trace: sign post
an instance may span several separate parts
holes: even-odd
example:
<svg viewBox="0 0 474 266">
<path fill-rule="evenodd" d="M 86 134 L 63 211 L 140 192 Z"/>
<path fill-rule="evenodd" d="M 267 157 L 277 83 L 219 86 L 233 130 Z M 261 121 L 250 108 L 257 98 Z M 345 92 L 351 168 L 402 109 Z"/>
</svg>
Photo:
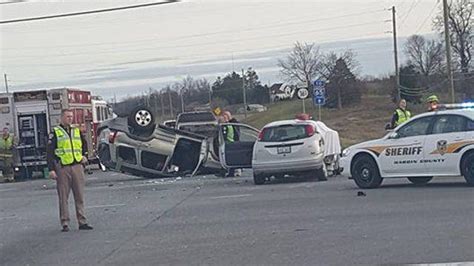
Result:
<svg viewBox="0 0 474 266">
<path fill-rule="evenodd" d="M 298 98 L 302 100 L 303 109 L 303 113 L 306 113 L 305 108 L 305 100 L 309 95 L 309 93 L 307 89 L 305 88 L 300 88 L 297 93 Z"/>
<path fill-rule="evenodd" d="M 321 106 L 325 104 L 326 100 L 325 95 L 325 82 L 321 80 L 315 80 L 313 84 L 313 104 L 318 106 L 319 121 L 321 121 Z"/>
</svg>

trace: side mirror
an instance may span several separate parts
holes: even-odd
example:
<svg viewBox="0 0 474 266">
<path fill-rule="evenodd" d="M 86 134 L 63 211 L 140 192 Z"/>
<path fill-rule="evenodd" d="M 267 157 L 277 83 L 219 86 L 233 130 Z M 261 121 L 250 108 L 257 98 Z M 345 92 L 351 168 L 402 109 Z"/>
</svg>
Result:
<svg viewBox="0 0 474 266">
<path fill-rule="evenodd" d="M 389 135 L 389 139 L 398 139 L 399 138 L 399 134 L 397 132 L 393 132 Z"/>
</svg>

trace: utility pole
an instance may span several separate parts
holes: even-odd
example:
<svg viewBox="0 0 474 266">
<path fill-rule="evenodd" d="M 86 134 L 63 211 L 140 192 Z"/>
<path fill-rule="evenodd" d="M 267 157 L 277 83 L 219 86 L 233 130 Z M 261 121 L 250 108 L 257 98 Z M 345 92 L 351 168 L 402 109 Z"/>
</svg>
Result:
<svg viewBox="0 0 474 266">
<path fill-rule="evenodd" d="M 184 104 L 183 93 L 184 89 L 185 88 L 181 89 L 180 93 L 181 103 L 181 113 L 184 113 L 185 111 Z"/>
<path fill-rule="evenodd" d="M 160 96 L 159 94 L 160 102 L 161 113 L 161 117 L 163 120 L 165 116 L 164 109 L 163 94 L 163 92 L 162 94 L 160 90 Z"/>
<path fill-rule="evenodd" d="M 212 88 L 209 88 L 209 106 L 212 110 Z"/>
<path fill-rule="evenodd" d="M 453 103 L 455 103 L 455 96 L 454 83 L 452 69 L 451 50 L 451 46 L 450 39 L 448 22 L 449 16 L 449 7 L 447 1 L 448 0 L 443 0 L 443 12 L 444 22 L 445 44 L 446 49 L 447 69 L 447 74 L 449 81 L 450 86 L 449 91 L 452 104 Z"/>
<path fill-rule="evenodd" d="M 170 114 L 172 120 L 174 116 L 173 112 L 172 99 L 171 94 L 171 90 L 168 90 L 169 102 L 170 110 Z"/>
<path fill-rule="evenodd" d="M 242 69 L 242 84 L 243 94 L 244 110 L 245 118 L 247 118 L 247 106 L 246 95 L 245 78 L 244 73 L 244 69 Z"/>
<path fill-rule="evenodd" d="M 4 76 L 5 84 L 6 93 L 10 92 L 9 91 L 8 84 L 7 75 L 5 72 Z"/>
<path fill-rule="evenodd" d="M 398 99 L 396 100 L 401 100 L 400 85 L 399 69 L 398 62 L 398 52 L 396 24 L 396 11 L 395 6 L 392 6 L 392 15 L 393 35 L 394 54 L 395 74 L 395 82 L 398 95 Z"/>
</svg>

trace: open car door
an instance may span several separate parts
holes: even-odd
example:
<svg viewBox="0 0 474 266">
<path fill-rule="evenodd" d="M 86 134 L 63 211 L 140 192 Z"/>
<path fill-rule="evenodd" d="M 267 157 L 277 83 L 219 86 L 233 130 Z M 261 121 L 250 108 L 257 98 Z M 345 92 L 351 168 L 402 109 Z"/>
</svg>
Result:
<svg viewBox="0 0 474 266">
<path fill-rule="evenodd" d="M 252 162 L 253 148 L 255 143 L 258 138 L 259 130 L 245 124 L 233 123 L 224 123 L 219 125 L 219 157 L 221 165 L 226 169 L 233 168 L 252 168 Z M 229 131 L 233 131 L 232 132 L 229 137 Z M 228 128 L 232 126 L 232 130 Z"/>
</svg>

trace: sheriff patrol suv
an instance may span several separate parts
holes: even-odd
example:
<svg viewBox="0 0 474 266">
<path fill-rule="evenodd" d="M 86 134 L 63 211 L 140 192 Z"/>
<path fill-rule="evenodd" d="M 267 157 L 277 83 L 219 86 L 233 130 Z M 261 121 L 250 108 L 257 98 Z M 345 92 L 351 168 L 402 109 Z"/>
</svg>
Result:
<svg viewBox="0 0 474 266">
<path fill-rule="evenodd" d="M 426 184 L 435 176 L 463 176 L 469 185 L 474 185 L 474 103 L 465 103 L 463 104 L 447 104 L 440 107 L 439 111 L 421 114 L 402 124 L 397 127 L 383 138 L 358 144 L 345 149 L 342 153 L 341 164 L 344 169 L 343 175 L 350 176 L 360 188 L 375 188 L 379 187 L 384 178 L 406 178 L 414 184 Z"/>
</svg>

